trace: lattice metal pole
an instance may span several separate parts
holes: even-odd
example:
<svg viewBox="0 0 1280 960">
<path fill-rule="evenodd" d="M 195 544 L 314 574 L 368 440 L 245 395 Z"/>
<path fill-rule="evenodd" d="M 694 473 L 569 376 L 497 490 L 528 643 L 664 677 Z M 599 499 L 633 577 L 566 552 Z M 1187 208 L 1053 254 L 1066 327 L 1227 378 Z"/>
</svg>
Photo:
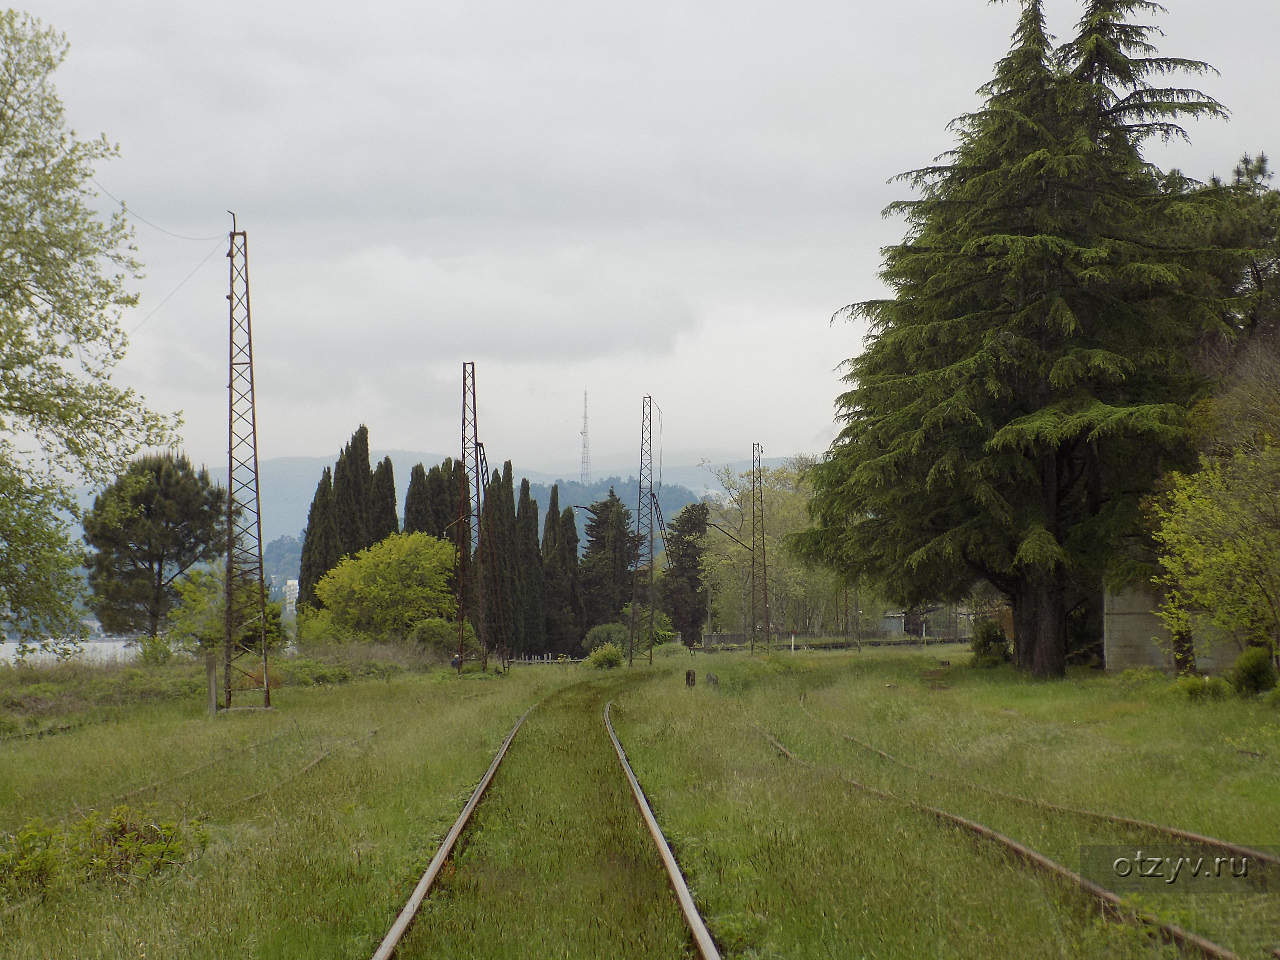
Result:
<svg viewBox="0 0 1280 960">
<path fill-rule="evenodd" d="M 232 700 L 232 673 L 237 659 L 253 651 L 245 636 L 251 631 L 261 650 L 263 706 L 270 707 L 270 682 L 267 668 L 266 617 L 266 591 L 263 568 L 254 375 L 247 244 L 247 233 L 236 229 L 235 214 L 229 237 L 229 372 L 228 395 L 228 479 L 226 508 L 227 558 L 225 585 L 224 683 L 224 708 L 230 708 Z"/>
<path fill-rule="evenodd" d="M 483 616 L 475 616 L 476 611 L 482 611 L 482 583 L 476 567 L 479 561 L 480 521 L 484 483 L 480 462 L 481 446 L 478 439 L 475 368 L 474 362 L 463 362 L 462 367 L 462 404 L 461 439 L 462 484 L 460 510 L 460 521 L 465 512 L 469 531 L 459 531 L 459 543 L 464 532 L 469 534 L 468 549 L 464 558 L 460 547 L 456 578 L 458 590 L 459 640 L 459 672 L 462 668 L 467 612 L 472 613 L 472 623 L 483 650 L 487 650 L 483 635 Z"/>
<path fill-rule="evenodd" d="M 654 559 L 653 540 L 654 529 L 652 467 L 652 397 L 644 396 L 642 407 L 640 465 L 636 522 L 636 536 L 640 540 L 636 565 L 633 571 L 633 588 L 628 649 L 628 666 L 634 663 L 634 651 L 642 577 L 647 576 L 648 583 L 649 623 L 649 661 L 652 662 L 653 631 L 653 563 Z"/>
<path fill-rule="evenodd" d="M 763 621 L 763 639 L 767 651 L 771 644 L 771 633 L 765 542 L 762 460 L 762 445 L 753 442 L 752 461 L 752 552 L 751 575 L 752 597 L 752 637 L 751 648 L 754 653 L 755 639 Z"/>
</svg>

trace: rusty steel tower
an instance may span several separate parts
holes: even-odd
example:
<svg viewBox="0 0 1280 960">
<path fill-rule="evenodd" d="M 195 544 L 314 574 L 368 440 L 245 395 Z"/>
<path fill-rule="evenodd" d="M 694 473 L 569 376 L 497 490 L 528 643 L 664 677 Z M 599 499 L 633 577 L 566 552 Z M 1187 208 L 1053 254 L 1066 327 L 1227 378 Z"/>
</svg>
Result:
<svg viewBox="0 0 1280 960">
<path fill-rule="evenodd" d="M 633 666 L 636 635 L 639 624 L 639 606 L 643 588 L 643 599 L 647 606 L 648 659 L 652 664 L 654 624 L 654 531 L 655 523 L 653 482 L 652 427 L 652 397 L 645 395 L 642 405 L 640 463 L 636 520 L 636 535 L 638 542 L 637 561 L 633 573 L 633 587 L 628 648 L 628 664 Z"/>
<path fill-rule="evenodd" d="M 266 588 L 263 568 L 254 371 L 246 231 L 237 230 L 234 212 L 228 252 L 229 278 L 228 475 L 226 509 L 227 552 L 225 584 L 224 685 L 223 709 L 231 708 L 234 670 L 261 683 L 264 707 L 270 707 L 270 683 L 267 666 L 266 619 Z M 261 681 L 237 663 L 243 657 L 261 654 Z"/>
<path fill-rule="evenodd" d="M 483 448 L 478 439 L 475 370 L 475 362 L 462 362 L 461 487 L 459 493 L 459 515 L 456 522 L 460 528 L 455 537 L 455 578 L 459 627 L 458 669 L 461 673 L 465 652 L 465 626 L 468 613 L 472 613 L 473 626 L 481 643 L 481 617 L 474 616 L 474 612 L 481 609 L 481 578 L 475 574 L 475 564 L 479 554 L 480 520 L 485 480 L 480 463 Z"/>
<path fill-rule="evenodd" d="M 753 653 L 757 636 L 763 627 L 763 641 L 767 651 L 771 646 L 771 633 L 765 540 L 762 462 L 762 445 L 753 442 L 751 485 L 752 511 L 751 608 L 751 649 Z"/>
</svg>

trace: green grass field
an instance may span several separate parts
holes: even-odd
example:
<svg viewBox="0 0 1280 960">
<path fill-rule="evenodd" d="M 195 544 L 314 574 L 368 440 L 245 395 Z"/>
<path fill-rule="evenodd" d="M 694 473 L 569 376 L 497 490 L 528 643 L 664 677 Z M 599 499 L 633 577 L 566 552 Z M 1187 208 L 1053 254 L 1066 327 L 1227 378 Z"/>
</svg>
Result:
<svg viewBox="0 0 1280 960">
<path fill-rule="evenodd" d="M 56 673 L 41 679 L 42 724 L 65 728 L 55 736 L 0 741 L 0 833 L 14 834 L 36 817 L 60 830 L 124 801 L 209 842 L 153 876 L 135 878 L 66 860 L 61 873 L 0 903 L 0 952 L 5 958 L 174 957 L 367 957 L 372 953 L 516 717 L 538 701 L 444 875 L 403 945 L 400 956 L 569 957 L 690 955 L 690 941 L 602 728 L 602 704 L 613 698 L 615 724 L 717 942 L 732 957 L 1140 957 L 1177 955 L 1140 931 L 1104 921 L 1082 894 L 925 815 L 847 787 L 840 775 L 975 818 L 1075 868 L 1080 844 L 1128 842 L 1126 833 L 1001 801 L 966 785 L 975 782 L 1027 796 L 1154 820 L 1253 845 L 1280 844 L 1280 711 L 1235 700 L 1191 704 L 1170 694 L 1163 678 L 1082 675 L 1051 685 L 961 666 L 968 653 L 952 648 L 772 655 L 658 656 L 653 666 L 604 673 L 570 665 L 518 666 L 508 677 L 402 672 L 330 686 L 284 686 L 275 691 L 273 710 L 206 717 L 197 692 L 77 706 L 60 693 Z M 1250 957 L 1265 957 L 1280 941 L 1280 893 L 1144 896 L 1141 905 Z M 763 728 L 817 766 L 793 765 L 765 742 Z M 14 726 L 24 726 L 11 676 L 0 685 Z M 905 762 L 894 764 L 843 739 L 855 735 Z M 693 664 L 700 683 L 686 690 L 682 672 Z M 942 773 L 955 780 L 932 779 L 904 764 Z"/>
</svg>

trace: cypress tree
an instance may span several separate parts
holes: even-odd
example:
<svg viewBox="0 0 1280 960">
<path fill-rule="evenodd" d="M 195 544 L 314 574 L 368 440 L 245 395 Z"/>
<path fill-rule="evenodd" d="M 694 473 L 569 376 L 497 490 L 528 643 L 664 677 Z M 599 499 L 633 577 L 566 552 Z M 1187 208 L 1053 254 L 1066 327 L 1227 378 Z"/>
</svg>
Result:
<svg viewBox="0 0 1280 960">
<path fill-rule="evenodd" d="M 1001 590 L 1014 607 L 1016 663 L 1038 676 L 1061 676 L 1065 668 L 1067 607 L 1097 594 L 1101 571 L 1117 560 L 1117 545 L 1140 536 L 1139 500 L 1158 474 L 1162 459 L 1184 454 L 1188 435 L 1186 412 L 1199 387 L 1188 363 L 1191 344 L 1222 304 L 1206 296 L 1196 225 L 1205 219 L 1203 202 L 1169 185 L 1139 158 L 1143 137 L 1175 130 L 1170 118 L 1221 109 L 1195 91 L 1157 90 L 1143 79 L 1190 62 L 1155 59 L 1145 38 L 1151 29 L 1122 22 L 1127 11 L 1155 7 L 1144 0 L 1089 2 L 1078 39 L 1055 52 L 1046 34 L 1040 0 L 1024 0 L 1012 47 L 983 91 L 984 107 L 955 121 L 959 142 L 943 164 L 907 175 L 923 197 L 890 207 L 908 218 L 908 238 L 887 251 L 882 277 L 896 295 L 850 308 L 872 322 L 867 348 L 849 364 L 849 389 L 838 401 L 846 425 L 814 477 L 816 530 L 806 540 L 807 551 L 874 569 L 906 603 L 959 596 L 981 579 Z"/>
<path fill-rule="evenodd" d="M 447 528 L 456 521 L 458 513 L 457 505 L 458 501 L 458 493 L 450 488 L 453 478 L 453 467 L 451 459 L 447 458 L 441 465 L 433 466 L 427 475 L 427 494 L 432 526 L 431 531 L 434 536 L 443 537 Z"/>
<path fill-rule="evenodd" d="M 367 533 L 370 545 L 380 542 L 387 537 L 399 532 L 399 521 L 397 516 L 393 466 L 390 457 L 385 457 L 378 465 L 373 474 L 370 489 L 370 500 L 368 512 L 369 529 Z"/>
<path fill-rule="evenodd" d="M 361 424 L 341 452 L 333 474 L 334 513 L 337 533 L 340 556 L 352 555 L 370 544 L 369 506 L 372 477 L 369 461 L 368 430 Z"/>
<path fill-rule="evenodd" d="M 545 580 L 538 536 L 538 504 L 531 498 L 529 480 L 522 479 L 515 519 L 516 531 L 515 575 L 519 585 L 519 618 L 521 625 L 518 650 L 527 653 L 542 653 L 546 648 L 545 603 Z"/>
<path fill-rule="evenodd" d="M 573 653 L 580 645 L 585 633 L 579 558 L 579 542 L 576 518 L 571 507 L 566 507 L 560 517 L 557 546 L 560 566 L 565 580 L 566 605 L 563 611 L 559 652 Z"/>
<path fill-rule="evenodd" d="M 336 525 L 334 520 L 331 472 L 327 466 L 323 472 L 309 509 L 307 525 L 303 533 L 303 542 L 300 563 L 298 605 L 315 607 L 320 605 L 315 595 L 315 584 L 335 566 L 340 558 L 337 545 Z"/>
<path fill-rule="evenodd" d="M 432 520 L 428 500 L 427 472 L 421 462 L 412 467 L 405 501 L 403 519 L 403 529 L 405 533 L 423 532 L 435 534 L 432 529 Z"/>
</svg>

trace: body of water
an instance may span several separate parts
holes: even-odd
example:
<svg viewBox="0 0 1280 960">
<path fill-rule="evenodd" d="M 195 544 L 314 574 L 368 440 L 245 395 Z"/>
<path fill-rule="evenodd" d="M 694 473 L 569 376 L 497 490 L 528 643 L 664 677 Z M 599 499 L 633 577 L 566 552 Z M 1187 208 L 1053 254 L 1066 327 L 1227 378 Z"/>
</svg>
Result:
<svg viewBox="0 0 1280 960">
<path fill-rule="evenodd" d="M 139 648 L 130 641 L 120 638 L 97 638 L 82 642 L 79 650 L 71 659 L 75 661 L 97 663 L 122 663 L 136 660 Z M 11 641 L 0 642 L 0 663 L 13 663 L 18 645 Z M 50 654 L 43 652 L 35 652 L 28 656 L 27 663 L 44 663 L 53 662 L 57 659 Z"/>
</svg>

